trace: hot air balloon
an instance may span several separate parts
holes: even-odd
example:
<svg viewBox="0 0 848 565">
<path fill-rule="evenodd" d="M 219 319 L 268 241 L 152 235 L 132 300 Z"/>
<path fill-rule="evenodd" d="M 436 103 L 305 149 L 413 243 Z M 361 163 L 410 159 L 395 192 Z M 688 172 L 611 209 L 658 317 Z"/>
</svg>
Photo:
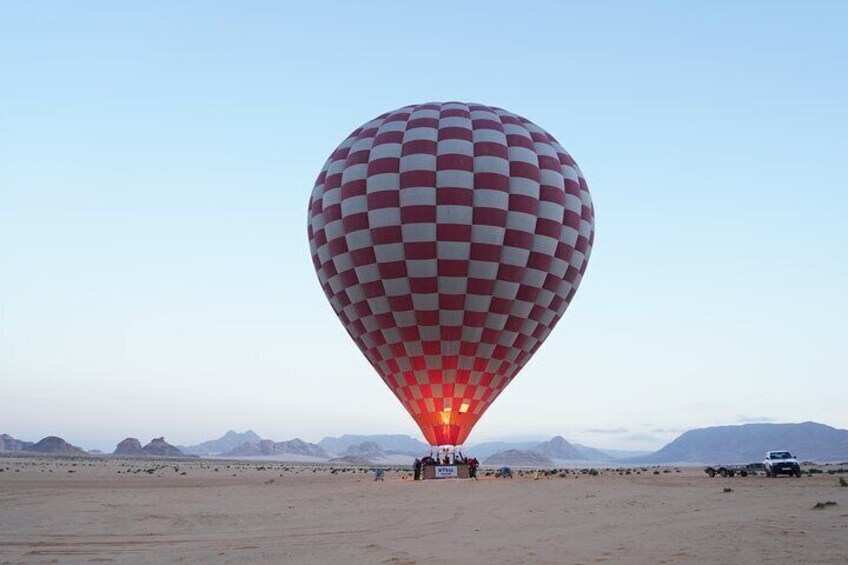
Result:
<svg viewBox="0 0 848 565">
<path fill-rule="evenodd" d="M 315 270 L 335 313 L 372 366 L 417 423 L 431 446 L 461 445 L 485 411 L 531 358 L 557 323 L 576 292 L 586 268 L 594 238 L 594 210 L 586 182 L 573 159 L 549 133 L 519 115 L 486 105 L 451 102 L 411 105 L 383 114 L 354 130 L 329 157 L 315 182 L 308 208 L 308 237 Z"/>
</svg>

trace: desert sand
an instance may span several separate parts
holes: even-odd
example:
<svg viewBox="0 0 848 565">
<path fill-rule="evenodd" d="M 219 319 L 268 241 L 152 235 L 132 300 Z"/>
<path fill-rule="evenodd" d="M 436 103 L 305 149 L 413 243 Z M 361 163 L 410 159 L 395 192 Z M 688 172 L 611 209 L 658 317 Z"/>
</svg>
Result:
<svg viewBox="0 0 848 565">
<path fill-rule="evenodd" d="M 735 477 L 710 479 L 697 468 L 660 468 L 602 471 L 596 476 L 578 473 L 534 480 L 532 473 L 512 479 L 451 480 L 412 482 L 399 470 L 387 472 L 385 482 L 375 482 L 370 473 L 316 466 L 198 460 L 80 459 L 0 456 L 0 563 L 463 563 L 842 563 L 848 562 L 848 488 L 838 486 L 839 475 L 820 474 L 798 478 Z M 816 502 L 837 502 L 815 510 Z"/>
</svg>

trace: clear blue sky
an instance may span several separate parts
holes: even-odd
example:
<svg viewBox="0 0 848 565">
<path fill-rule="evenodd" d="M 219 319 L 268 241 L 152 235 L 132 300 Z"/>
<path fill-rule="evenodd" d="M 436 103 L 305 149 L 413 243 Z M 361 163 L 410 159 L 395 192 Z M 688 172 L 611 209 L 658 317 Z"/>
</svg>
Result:
<svg viewBox="0 0 848 565">
<path fill-rule="evenodd" d="M 751 421 L 815 421 L 848 428 L 845 340 L 848 311 L 848 160 L 848 9 L 843 2 L 657 3 L 313 2 L 295 9 L 278 2 L 205 3 L 21 2 L 0 6 L 0 432 L 30 440 L 56 433 L 86 447 L 110 447 L 127 435 L 188 444 L 248 426 L 273 439 L 349 433 L 418 433 L 415 425 L 350 341 L 323 296 L 310 263 L 305 228 L 307 196 L 326 157 L 350 130 L 378 114 L 411 103 L 438 100 L 478 101 L 523 114 L 555 135 L 579 163 L 590 184 L 597 212 L 597 242 L 585 280 L 561 325 L 475 429 L 470 442 L 513 435 L 558 435 L 596 447 L 655 448 L 686 428 Z"/>
</svg>

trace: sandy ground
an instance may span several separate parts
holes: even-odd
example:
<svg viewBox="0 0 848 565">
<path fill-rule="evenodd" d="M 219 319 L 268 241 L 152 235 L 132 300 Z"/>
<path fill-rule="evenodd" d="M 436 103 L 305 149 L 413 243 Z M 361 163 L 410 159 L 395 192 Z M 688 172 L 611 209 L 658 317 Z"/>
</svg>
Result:
<svg viewBox="0 0 848 565">
<path fill-rule="evenodd" d="M 848 563 L 848 488 L 838 486 L 839 475 L 821 474 L 799 478 L 709 478 L 698 469 L 633 470 L 629 475 L 617 470 L 536 480 L 530 475 L 509 480 L 487 478 L 477 481 L 452 480 L 412 482 L 393 470 L 384 482 L 375 482 L 370 474 L 319 467 L 215 461 L 97 460 L 0 457 L 0 563 L 428 563 L 801 563 Z M 837 502 L 816 511 L 816 502 Z"/>
</svg>

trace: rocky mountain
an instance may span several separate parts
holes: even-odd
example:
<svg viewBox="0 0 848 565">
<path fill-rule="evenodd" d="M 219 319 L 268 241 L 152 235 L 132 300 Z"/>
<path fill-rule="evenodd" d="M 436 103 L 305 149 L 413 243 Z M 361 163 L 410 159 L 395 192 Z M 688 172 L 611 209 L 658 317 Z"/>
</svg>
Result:
<svg viewBox="0 0 848 565">
<path fill-rule="evenodd" d="M 539 444 L 539 441 L 518 441 L 514 442 L 504 441 L 496 441 L 492 442 L 486 442 L 470 446 L 463 450 L 464 454 L 475 457 L 479 460 L 482 461 L 496 453 L 511 450 L 531 450 Z"/>
<path fill-rule="evenodd" d="M 581 458 L 596 461 L 603 461 L 615 459 L 614 455 L 606 451 L 590 447 L 577 443 L 570 443 L 583 457 Z M 636 452 L 629 454 L 631 456 L 642 455 L 642 452 Z"/>
<path fill-rule="evenodd" d="M 294 439 L 275 443 L 276 448 L 282 453 L 286 453 L 298 455 L 304 455 L 314 457 L 326 458 L 330 456 L 320 445 L 306 442 L 298 438 Z"/>
<path fill-rule="evenodd" d="M 327 452 L 333 454 L 345 454 L 350 446 L 358 445 L 368 442 L 373 442 L 382 450 L 387 453 L 401 454 L 414 456 L 418 456 L 430 452 L 430 445 L 406 435 L 393 434 L 377 434 L 375 435 L 345 435 L 338 437 L 325 437 L 317 444 Z"/>
<path fill-rule="evenodd" d="M 113 453 L 113 455 L 126 456 L 139 456 L 144 455 L 142 446 L 139 440 L 135 438 L 126 438 L 117 444 L 116 448 Z"/>
<path fill-rule="evenodd" d="M 367 441 L 362 443 L 349 446 L 345 452 L 345 456 L 354 456 L 369 459 L 378 459 L 385 456 L 386 452 L 375 442 L 371 441 Z"/>
<path fill-rule="evenodd" d="M 244 442 L 239 446 L 223 454 L 225 456 L 274 456 L 287 454 L 298 455 L 320 458 L 326 458 L 330 456 L 318 445 L 306 442 L 298 438 L 289 441 L 275 442 L 271 440 L 261 440 L 258 442 Z"/>
<path fill-rule="evenodd" d="M 241 433 L 230 430 L 218 439 L 211 440 L 192 446 L 180 446 L 179 449 L 186 454 L 203 456 L 204 455 L 218 455 L 226 453 L 238 448 L 245 442 L 258 444 L 263 439 L 251 429 Z"/>
<path fill-rule="evenodd" d="M 153 439 L 146 445 L 142 449 L 142 453 L 147 456 L 168 457 L 183 457 L 184 455 L 179 449 L 167 443 L 163 437 Z"/>
<path fill-rule="evenodd" d="M 262 440 L 258 442 L 245 442 L 238 447 L 224 454 L 224 456 L 269 456 L 284 453 L 282 449 L 278 448 L 275 442 L 271 440 Z"/>
<path fill-rule="evenodd" d="M 232 450 L 222 455 L 227 456 L 245 457 L 252 456 L 270 455 L 274 453 L 263 453 L 259 443 L 244 442 L 244 443 Z"/>
<path fill-rule="evenodd" d="M 570 460 L 577 459 L 586 459 L 586 457 L 570 443 L 560 436 L 556 436 L 550 440 L 540 443 L 531 450 L 552 459 L 566 459 Z"/>
<path fill-rule="evenodd" d="M 821 462 L 837 462 L 848 461 L 848 430 L 842 430 L 814 422 L 780 424 L 762 423 L 703 428 L 687 431 L 652 455 L 625 460 L 634 463 L 666 463 L 681 462 L 704 463 L 746 463 L 760 461 L 767 450 L 787 449 L 800 459 Z"/>
<path fill-rule="evenodd" d="M 68 443 L 61 438 L 54 436 L 49 436 L 44 438 L 27 449 L 27 451 L 37 453 L 53 455 L 88 455 L 85 451 Z"/>
<path fill-rule="evenodd" d="M 0 452 L 6 452 L 25 451 L 32 447 L 35 443 L 26 441 L 19 440 L 5 433 L 0 435 Z"/>
<path fill-rule="evenodd" d="M 482 460 L 498 452 L 509 450 L 533 450 L 555 459 L 583 459 L 595 461 L 605 461 L 615 459 L 615 457 L 603 451 L 575 443 L 571 443 L 560 436 L 556 436 L 550 440 L 541 442 L 537 441 L 504 441 L 486 442 L 468 447 L 463 452 Z M 642 455 L 642 452 L 628 453 L 626 455 Z"/>
<path fill-rule="evenodd" d="M 553 467 L 555 464 L 552 459 L 535 451 L 529 450 L 523 450 L 512 449 L 496 453 L 483 460 L 481 464 L 492 466 L 541 467 Z"/>
</svg>

